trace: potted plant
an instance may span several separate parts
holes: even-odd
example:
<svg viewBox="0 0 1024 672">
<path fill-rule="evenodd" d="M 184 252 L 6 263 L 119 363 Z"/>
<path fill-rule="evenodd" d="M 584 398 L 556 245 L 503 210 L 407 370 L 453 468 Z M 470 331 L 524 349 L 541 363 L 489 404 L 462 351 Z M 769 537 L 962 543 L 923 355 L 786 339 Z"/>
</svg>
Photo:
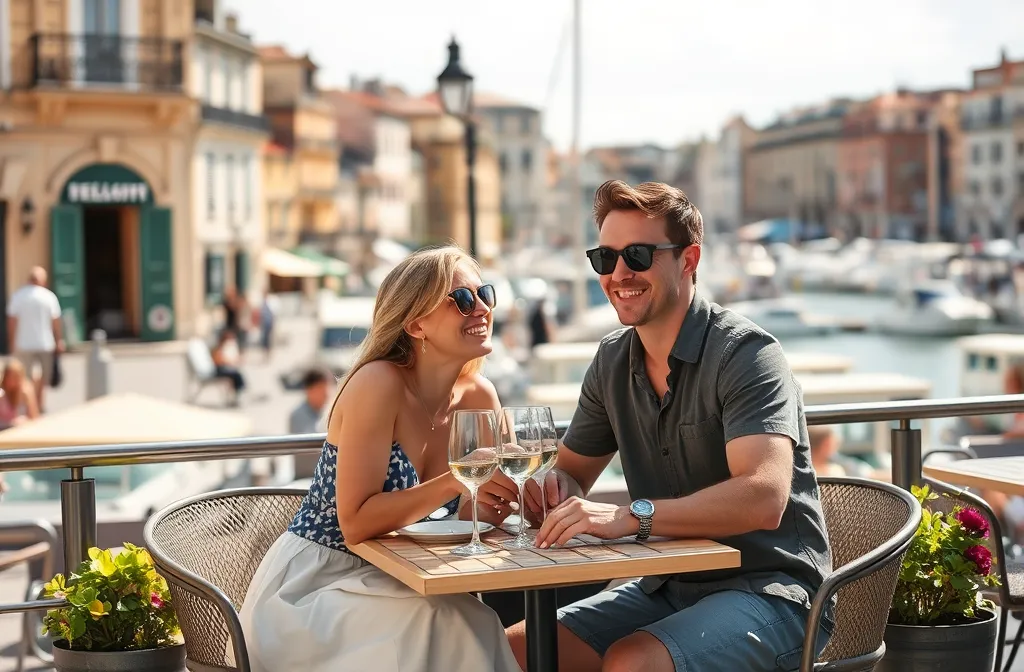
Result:
<svg viewBox="0 0 1024 672">
<path fill-rule="evenodd" d="M 982 588 L 1000 586 L 998 578 L 991 572 L 994 559 L 985 541 L 989 536 L 989 525 L 985 516 L 976 510 L 955 505 L 948 514 L 927 509 L 927 503 L 939 498 L 925 486 L 912 488 L 912 492 L 922 506 L 922 520 L 902 562 L 885 633 L 886 654 L 876 670 L 893 672 L 940 672 L 946 670 L 992 670 L 995 659 L 998 626 L 994 603 L 983 597 Z"/>
<path fill-rule="evenodd" d="M 55 637 L 53 649 L 54 665 L 57 672 L 98 672 L 132 670 L 146 670 L 150 672 L 179 672 L 184 669 L 185 651 L 166 581 L 155 570 L 151 556 L 146 549 L 126 543 L 123 550 L 115 556 L 108 550 L 89 548 L 89 556 L 68 579 L 58 573 L 44 588 L 44 597 L 66 599 L 69 606 L 48 611 L 43 620 L 44 633 Z"/>
</svg>

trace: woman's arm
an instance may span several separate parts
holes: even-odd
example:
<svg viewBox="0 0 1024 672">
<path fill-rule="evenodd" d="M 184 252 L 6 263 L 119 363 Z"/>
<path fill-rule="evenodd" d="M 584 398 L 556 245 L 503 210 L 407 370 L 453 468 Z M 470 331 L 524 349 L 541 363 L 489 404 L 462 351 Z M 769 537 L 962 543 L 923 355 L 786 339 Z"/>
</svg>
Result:
<svg viewBox="0 0 1024 672">
<path fill-rule="evenodd" d="M 378 361 L 363 366 L 347 383 L 330 420 L 327 439 L 338 447 L 337 472 L 337 513 L 340 527 L 347 543 L 357 544 L 421 520 L 460 493 L 461 488 L 449 472 L 410 488 L 384 493 L 382 489 L 389 463 L 396 419 L 401 399 L 405 392 L 405 383 L 398 368 L 389 363 Z"/>
</svg>

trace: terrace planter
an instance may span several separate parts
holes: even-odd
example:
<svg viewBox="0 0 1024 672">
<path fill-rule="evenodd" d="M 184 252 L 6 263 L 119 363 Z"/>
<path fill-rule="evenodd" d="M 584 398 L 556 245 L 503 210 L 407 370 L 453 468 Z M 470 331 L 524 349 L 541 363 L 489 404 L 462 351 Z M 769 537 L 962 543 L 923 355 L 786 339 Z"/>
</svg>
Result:
<svg viewBox="0 0 1024 672">
<path fill-rule="evenodd" d="M 184 643 L 168 647 L 133 651 L 96 652 L 68 649 L 66 640 L 54 641 L 53 652 L 53 662 L 56 672 L 137 672 L 141 671 L 152 672 L 184 672 L 186 655 Z"/>
<path fill-rule="evenodd" d="M 886 647 L 885 655 L 875 668 L 876 672 L 992 672 L 996 658 L 998 631 L 998 620 L 995 613 L 985 611 L 983 618 L 969 623 L 954 625 L 905 625 L 887 624 L 884 639 Z"/>
</svg>

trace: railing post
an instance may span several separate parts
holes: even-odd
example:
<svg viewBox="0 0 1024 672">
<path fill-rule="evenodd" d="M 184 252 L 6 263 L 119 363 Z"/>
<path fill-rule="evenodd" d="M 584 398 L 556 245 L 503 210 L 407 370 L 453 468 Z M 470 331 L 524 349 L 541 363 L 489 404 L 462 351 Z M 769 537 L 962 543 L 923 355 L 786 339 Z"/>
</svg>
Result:
<svg viewBox="0 0 1024 672">
<path fill-rule="evenodd" d="M 909 419 L 901 419 L 898 428 L 891 430 L 891 459 L 892 483 L 904 489 L 910 490 L 911 486 L 920 485 L 922 478 L 922 441 L 920 429 L 911 428 Z"/>
<path fill-rule="evenodd" d="M 97 544 L 97 528 L 95 486 L 94 479 L 84 479 L 84 468 L 74 466 L 71 470 L 71 478 L 61 481 L 62 528 L 64 563 L 64 573 L 69 574 L 75 570 L 82 561 L 88 558 L 88 549 Z"/>
</svg>

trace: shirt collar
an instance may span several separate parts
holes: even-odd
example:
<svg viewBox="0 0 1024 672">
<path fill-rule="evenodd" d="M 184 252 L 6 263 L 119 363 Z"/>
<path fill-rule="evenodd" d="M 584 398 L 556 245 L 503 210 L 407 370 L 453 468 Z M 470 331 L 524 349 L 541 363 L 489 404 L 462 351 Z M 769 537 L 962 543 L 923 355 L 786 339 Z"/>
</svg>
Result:
<svg viewBox="0 0 1024 672">
<path fill-rule="evenodd" d="M 710 323 L 710 303 L 697 291 L 689 306 L 671 351 L 672 357 L 683 362 L 694 363 L 698 361 L 703 345 L 706 332 Z M 644 358 L 645 350 L 635 327 L 631 335 L 630 350 L 630 367 L 633 372 L 646 372 Z"/>
</svg>

